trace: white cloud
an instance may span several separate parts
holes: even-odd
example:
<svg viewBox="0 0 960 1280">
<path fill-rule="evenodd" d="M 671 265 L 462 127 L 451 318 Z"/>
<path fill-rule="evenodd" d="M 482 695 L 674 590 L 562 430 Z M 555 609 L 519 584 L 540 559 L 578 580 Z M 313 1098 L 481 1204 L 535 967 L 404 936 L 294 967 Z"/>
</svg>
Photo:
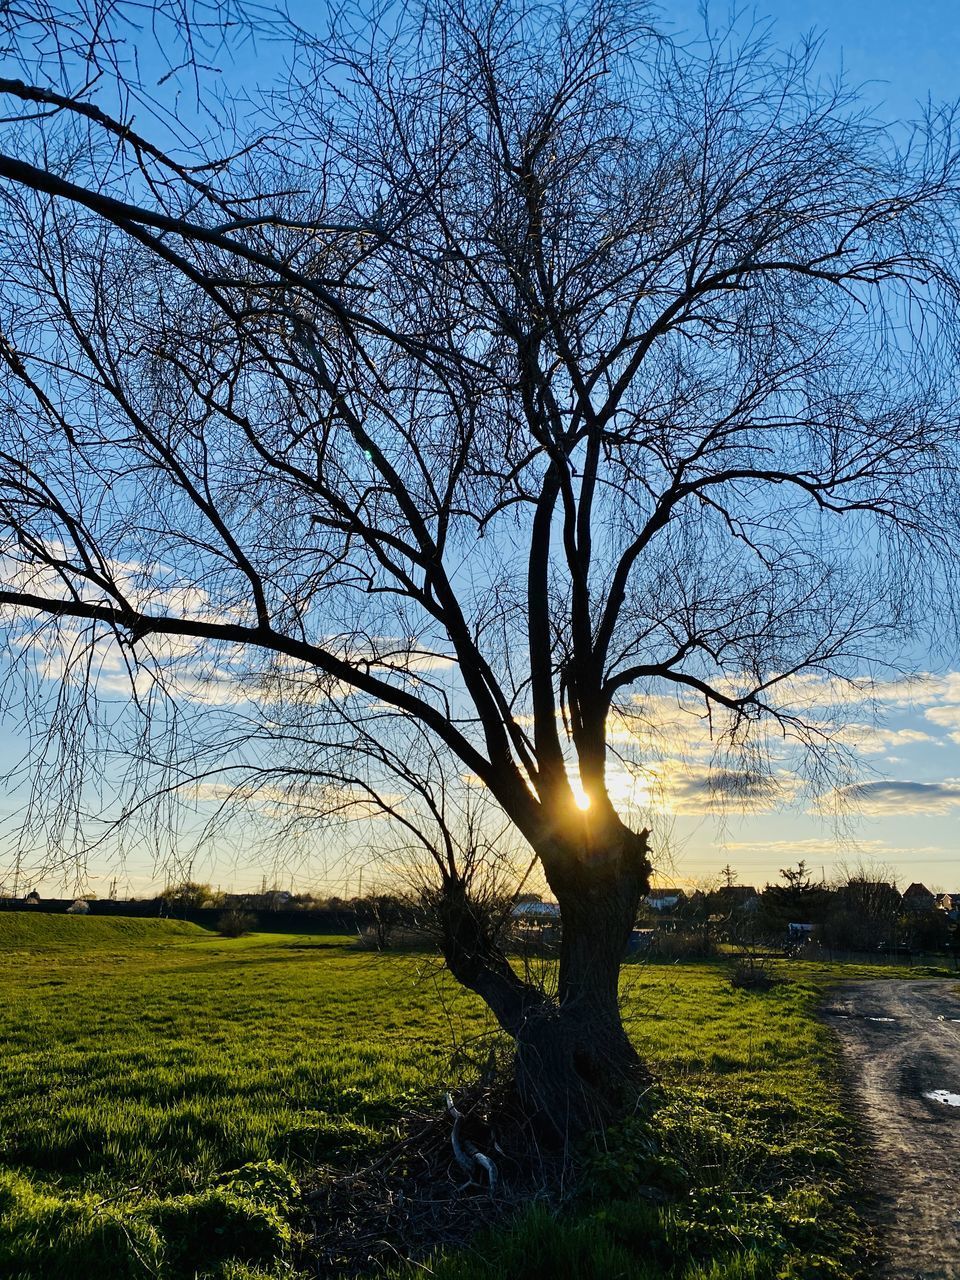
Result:
<svg viewBox="0 0 960 1280">
<path fill-rule="evenodd" d="M 713 708 L 709 716 L 702 701 L 680 700 L 670 695 L 637 695 L 631 707 L 611 713 L 608 740 L 613 743 L 638 746 L 643 752 L 666 753 L 690 759 L 709 760 L 716 754 L 719 740 L 729 731 L 733 720 L 724 708 Z"/>
<path fill-rule="evenodd" d="M 960 704 L 947 704 L 930 707 L 924 712 L 924 718 L 934 725 L 956 731 L 960 729 Z M 949 735 L 955 739 L 955 734 Z"/>
<path fill-rule="evenodd" d="M 936 742 L 936 739 L 929 734 L 920 730 L 905 728 L 896 729 L 856 722 L 852 722 L 835 728 L 832 736 L 835 740 L 852 747 L 863 754 L 881 754 L 895 748 L 901 749 L 915 744 Z"/>
<path fill-rule="evenodd" d="M 919 672 L 888 680 L 877 680 L 866 675 L 856 676 L 848 681 L 811 672 L 786 676 L 769 687 L 763 696 L 771 705 L 786 710 L 791 708 L 809 714 L 811 710 L 820 707 L 840 708 L 860 705 L 893 708 L 923 707 L 939 702 L 960 702 L 960 670 L 939 674 Z M 719 690 L 735 695 L 753 687 L 750 679 L 731 677 L 717 685 Z"/>
</svg>

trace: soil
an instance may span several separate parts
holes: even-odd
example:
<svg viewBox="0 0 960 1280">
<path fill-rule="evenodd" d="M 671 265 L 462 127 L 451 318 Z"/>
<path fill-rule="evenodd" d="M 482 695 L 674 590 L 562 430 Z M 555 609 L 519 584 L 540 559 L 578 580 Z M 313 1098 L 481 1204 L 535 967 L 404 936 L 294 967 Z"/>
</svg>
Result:
<svg viewBox="0 0 960 1280">
<path fill-rule="evenodd" d="M 833 992 L 824 1013 L 841 1040 L 852 1094 L 868 1138 L 873 1163 L 869 1173 L 874 1190 L 881 1259 L 876 1275 L 884 1280 L 960 1280 L 960 980 L 892 980 L 847 982 Z"/>
</svg>

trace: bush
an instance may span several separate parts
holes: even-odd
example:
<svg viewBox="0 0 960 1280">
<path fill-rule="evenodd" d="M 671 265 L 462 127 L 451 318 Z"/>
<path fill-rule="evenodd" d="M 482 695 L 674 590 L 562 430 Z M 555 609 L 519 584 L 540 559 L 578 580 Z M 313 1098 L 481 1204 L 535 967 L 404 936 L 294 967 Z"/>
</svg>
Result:
<svg viewBox="0 0 960 1280">
<path fill-rule="evenodd" d="M 220 1177 L 217 1189 L 260 1206 L 274 1209 L 285 1214 L 301 1193 L 296 1179 L 284 1165 L 271 1159 L 259 1162 L 249 1163 Z"/>
<path fill-rule="evenodd" d="M 231 908 L 221 914 L 217 921 L 217 932 L 222 936 L 230 938 L 239 938 L 249 933 L 255 926 L 257 922 L 256 917 L 251 913 L 238 908 Z"/>
<path fill-rule="evenodd" d="M 730 975 L 730 983 L 733 988 L 738 990 L 765 991 L 771 989 L 778 980 L 774 974 L 770 956 L 746 951 L 737 958 Z"/>
<path fill-rule="evenodd" d="M 709 959 L 717 954 L 716 942 L 709 930 L 698 930 L 656 931 L 650 949 L 651 953 L 660 959 L 677 960 Z"/>
</svg>

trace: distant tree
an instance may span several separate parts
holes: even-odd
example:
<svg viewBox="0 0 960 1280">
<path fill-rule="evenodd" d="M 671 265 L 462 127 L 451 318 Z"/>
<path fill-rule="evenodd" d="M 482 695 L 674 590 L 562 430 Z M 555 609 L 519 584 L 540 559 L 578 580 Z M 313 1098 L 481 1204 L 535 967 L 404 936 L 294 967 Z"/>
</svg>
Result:
<svg viewBox="0 0 960 1280">
<path fill-rule="evenodd" d="M 323 901 L 317 898 L 310 892 L 292 894 L 287 904 L 288 908 L 293 910 L 308 911 L 312 911 L 322 909 L 325 905 Z"/>
<path fill-rule="evenodd" d="M 895 885 L 887 881 L 870 879 L 864 872 L 852 876 L 835 890 L 828 910 L 819 931 L 822 941 L 836 950 L 872 950 L 896 943 L 900 910 L 900 895 Z"/>
<path fill-rule="evenodd" d="M 762 897 L 762 914 L 765 922 L 771 929 L 783 931 L 790 922 L 818 924 L 829 910 L 832 895 L 825 882 L 814 880 L 804 860 L 800 860 L 796 867 L 782 868 L 779 874 L 784 883 L 779 885 L 766 885 Z"/>
<path fill-rule="evenodd" d="M 948 949 L 951 939 L 951 922 L 946 913 L 938 908 L 934 908 L 928 911 L 918 912 L 909 912 L 900 916 L 899 929 L 900 940 L 912 950 L 924 952 L 941 952 Z"/>
<path fill-rule="evenodd" d="M 381 893 L 369 895 L 357 903 L 358 915 L 369 920 L 373 939 L 378 950 L 386 950 L 394 938 L 398 929 L 405 925 L 410 926 L 413 922 L 413 911 L 409 902 L 395 894 Z"/>
<path fill-rule="evenodd" d="M 216 892 L 209 884 L 190 881 L 184 881 L 174 885 L 169 885 L 158 895 L 158 899 L 168 909 L 197 908 L 220 905 L 223 895 Z"/>
<path fill-rule="evenodd" d="M 217 931 L 222 937 L 237 938 L 247 935 L 255 928 L 257 921 L 255 914 L 240 907 L 231 907 L 221 913 L 217 920 L 216 927 Z"/>
<path fill-rule="evenodd" d="M 82 6 L 5 6 L 5 50 L 20 74 L 0 81 L 3 94 L 0 481 L 1 602 L 23 667 L 36 652 L 63 678 L 52 701 L 35 695 L 29 721 L 48 711 L 57 752 L 38 747 L 33 828 L 74 849 L 88 779 L 113 769 L 126 722 L 94 702 L 126 670 L 136 702 L 123 819 L 166 831 L 146 805 L 229 795 L 295 822 L 385 820 L 413 842 L 451 973 L 483 998 L 514 1042 L 525 1102 L 566 1134 L 633 1103 L 646 1075 L 620 1020 L 619 963 L 651 876 L 650 833 L 610 784 L 611 751 L 640 766 L 626 741 L 645 700 L 669 694 L 697 700 L 730 764 L 712 775 L 720 795 L 775 794 L 763 725 L 802 744 L 815 771 L 830 732 L 803 713 L 804 678 L 851 678 L 931 617 L 950 618 L 959 528 L 957 191 L 960 165 L 949 112 L 922 121 L 904 148 L 815 70 L 810 46 L 780 56 L 755 38 L 679 48 L 654 29 L 643 3 L 468 0 L 401 6 L 376 23 L 366 7 L 333 6 L 330 29 L 291 36 L 289 84 L 231 117 L 226 92 L 204 100 L 199 48 L 241 28 L 243 7 L 94 0 Z M 526 982 L 509 964 L 464 863 L 478 846 L 459 833 L 451 780 L 462 808 L 485 796 L 488 829 L 535 857 L 564 917 L 555 995 Z M 167 46 L 171 73 L 152 91 L 123 57 L 127 19 L 147 38 L 152 16 Z M 187 74 L 200 125 L 178 97 Z"/>
</svg>

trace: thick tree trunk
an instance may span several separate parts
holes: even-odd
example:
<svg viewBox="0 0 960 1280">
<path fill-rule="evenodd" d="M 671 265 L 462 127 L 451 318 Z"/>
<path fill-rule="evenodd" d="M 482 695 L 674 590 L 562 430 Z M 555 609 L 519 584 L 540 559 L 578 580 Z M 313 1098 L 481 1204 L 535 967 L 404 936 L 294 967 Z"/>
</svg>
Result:
<svg viewBox="0 0 960 1280">
<path fill-rule="evenodd" d="M 627 1036 L 618 1011 L 601 1016 L 598 1012 L 547 1005 L 533 1013 L 516 1038 L 516 1085 L 528 1118 L 542 1135 L 565 1142 L 596 1130 L 636 1109 L 651 1078 Z"/>
<path fill-rule="evenodd" d="M 518 975 L 505 956 L 497 923 L 482 904 L 474 901 L 465 885 L 450 881 L 435 897 L 430 907 L 449 969 L 458 980 L 481 997 L 516 1044 L 516 1085 L 523 1107 L 540 1132 L 564 1140 L 594 1129 L 635 1108 L 650 1078 L 623 1027 L 619 998 L 619 971 L 640 901 L 649 885 L 646 835 L 607 821 L 602 832 L 587 827 L 559 842 L 555 834 L 541 855 L 561 909 L 562 931 L 557 993 L 554 999 Z"/>
<path fill-rule="evenodd" d="M 651 1078 L 624 1029 L 619 998 L 619 976 L 629 934 L 635 923 L 639 903 L 649 884 L 646 835 L 619 829 L 616 849 L 607 849 L 602 859 L 579 856 L 570 858 L 548 872 L 561 909 L 562 932 L 557 999 L 531 1015 L 517 1034 L 517 1079 L 528 1109 L 545 1119 L 560 1135 L 573 1135 L 597 1127 L 634 1108 Z"/>
</svg>

